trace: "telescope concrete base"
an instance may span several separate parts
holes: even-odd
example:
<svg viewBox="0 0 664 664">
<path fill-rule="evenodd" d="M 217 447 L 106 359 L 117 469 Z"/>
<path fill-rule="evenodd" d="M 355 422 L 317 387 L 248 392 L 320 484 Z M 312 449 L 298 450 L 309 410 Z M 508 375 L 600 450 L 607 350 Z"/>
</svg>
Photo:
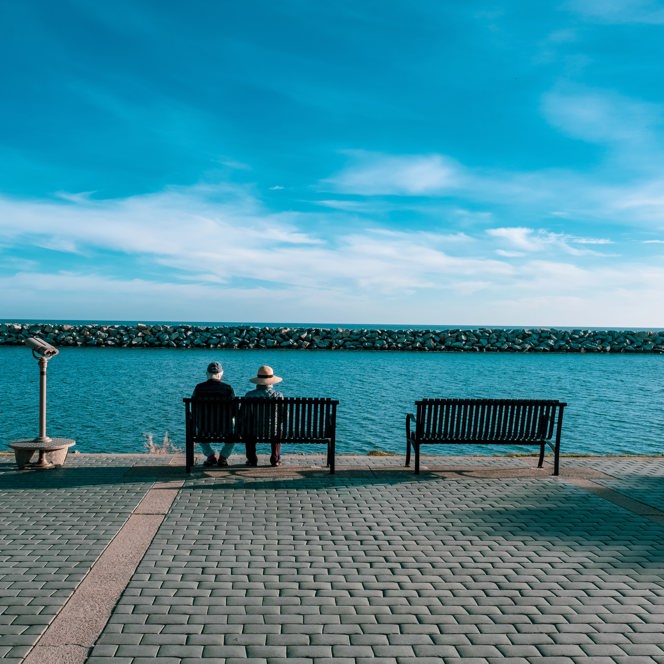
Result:
<svg viewBox="0 0 664 664">
<path fill-rule="evenodd" d="M 53 438 L 46 442 L 35 441 L 34 439 L 22 439 L 9 443 L 9 447 L 14 449 L 16 462 L 19 469 L 29 468 L 32 469 L 48 469 L 60 467 L 64 464 L 70 447 L 75 445 L 75 441 L 71 439 L 61 438 Z M 35 452 L 39 453 L 36 462 L 31 462 Z"/>
</svg>

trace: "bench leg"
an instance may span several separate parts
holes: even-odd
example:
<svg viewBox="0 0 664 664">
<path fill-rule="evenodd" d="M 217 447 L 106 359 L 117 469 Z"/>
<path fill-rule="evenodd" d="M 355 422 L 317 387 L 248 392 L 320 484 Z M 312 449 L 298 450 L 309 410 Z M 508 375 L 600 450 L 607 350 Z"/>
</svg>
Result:
<svg viewBox="0 0 664 664">
<path fill-rule="evenodd" d="M 330 474 L 335 474 L 335 446 L 333 442 L 328 444 L 328 463 L 330 470 Z"/>
<path fill-rule="evenodd" d="M 554 468 L 553 475 L 555 476 L 559 475 L 559 457 L 560 445 L 558 441 L 553 447 L 554 459 Z M 545 455 L 545 444 L 547 443 L 542 443 L 541 446 L 538 464 L 537 468 L 542 468 Z"/>
<path fill-rule="evenodd" d="M 194 464 L 194 454 L 193 445 L 190 441 L 186 441 L 185 452 L 186 473 L 190 474 L 192 470 L 193 462 Z"/>
<path fill-rule="evenodd" d="M 407 439 L 407 446 L 406 451 L 405 466 L 408 467 L 410 466 L 411 448 L 411 444 L 410 439 Z"/>
<path fill-rule="evenodd" d="M 419 474 L 420 472 L 420 446 L 417 442 L 412 445 L 414 446 L 415 456 L 415 474 Z"/>
</svg>

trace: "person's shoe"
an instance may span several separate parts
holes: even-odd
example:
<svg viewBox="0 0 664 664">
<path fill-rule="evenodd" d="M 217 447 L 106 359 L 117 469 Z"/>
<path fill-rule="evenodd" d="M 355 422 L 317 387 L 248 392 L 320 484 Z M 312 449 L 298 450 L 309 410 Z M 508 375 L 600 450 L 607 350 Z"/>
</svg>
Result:
<svg viewBox="0 0 664 664">
<path fill-rule="evenodd" d="M 271 460 L 271 465 L 274 467 L 280 466 L 281 465 L 281 461 L 279 460 Z"/>
<path fill-rule="evenodd" d="M 206 460 L 204 461 L 203 466 L 210 467 L 210 466 L 214 466 L 217 464 L 217 460 L 214 454 L 213 454 L 209 456 L 208 456 Z"/>
<path fill-rule="evenodd" d="M 226 458 L 220 454 L 218 460 L 217 465 L 220 467 L 227 467 L 229 466 L 228 462 Z"/>
<path fill-rule="evenodd" d="M 247 460 L 246 463 L 246 465 L 252 467 L 256 467 L 258 466 L 258 462 L 256 461 Z"/>
</svg>

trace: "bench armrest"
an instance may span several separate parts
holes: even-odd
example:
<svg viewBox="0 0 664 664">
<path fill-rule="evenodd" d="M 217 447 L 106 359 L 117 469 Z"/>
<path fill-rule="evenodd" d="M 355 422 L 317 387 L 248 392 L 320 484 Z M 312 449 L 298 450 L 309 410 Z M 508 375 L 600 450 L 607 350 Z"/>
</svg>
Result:
<svg viewBox="0 0 664 664">
<path fill-rule="evenodd" d="M 407 439 L 411 440 L 414 436 L 414 432 L 411 432 L 411 421 L 415 421 L 415 415 L 411 413 L 407 413 L 406 418 L 406 435 Z"/>
</svg>

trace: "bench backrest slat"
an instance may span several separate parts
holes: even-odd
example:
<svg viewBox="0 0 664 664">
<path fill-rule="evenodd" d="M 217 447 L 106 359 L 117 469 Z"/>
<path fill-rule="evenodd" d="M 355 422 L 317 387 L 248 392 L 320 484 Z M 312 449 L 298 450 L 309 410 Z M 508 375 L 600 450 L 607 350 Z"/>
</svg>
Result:
<svg viewBox="0 0 664 664">
<path fill-rule="evenodd" d="M 558 410 L 566 405 L 558 401 L 540 400 L 425 399 L 416 403 L 416 434 L 419 440 L 437 440 L 490 442 L 533 441 L 549 440 L 554 436 Z"/>
<path fill-rule="evenodd" d="M 186 409 L 186 424 L 190 429 L 190 433 L 197 440 L 203 442 L 210 442 L 222 437 L 232 436 L 234 429 L 234 421 L 235 409 L 233 400 L 225 400 L 229 407 L 218 408 L 219 399 L 214 397 L 200 397 L 195 400 L 185 399 Z"/>
<path fill-rule="evenodd" d="M 319 440 L 329 438 L 335 423 L 337 402 L 332 400 L 311 398 L 297 398 L 292 400 L 291 409 L 288 414 L 288 423 L 287 434 L 289 438 L 295 438 L 305 440 Z"/>
<path fill-rule="evenodd" d="M 240 404 L 237 429 L 240 436 L 254 436 L 258 439 L 265 439 L 270 440 L 280 436 L 286 415 L 279 401 L 274 399 L 247 398 Z"/>
</svg>

